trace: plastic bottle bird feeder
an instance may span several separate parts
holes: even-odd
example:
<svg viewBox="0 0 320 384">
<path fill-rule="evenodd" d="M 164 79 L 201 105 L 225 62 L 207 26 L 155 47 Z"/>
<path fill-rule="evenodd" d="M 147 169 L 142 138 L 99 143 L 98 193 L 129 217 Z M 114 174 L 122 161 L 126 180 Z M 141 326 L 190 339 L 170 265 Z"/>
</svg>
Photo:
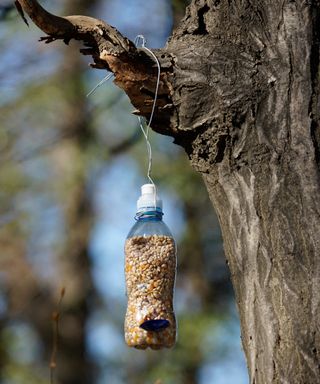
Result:
<svg viewBox="0 0 320 384">
<path fill-rule="evenodd" d="M 141 196 L 138 200 L 136 222 L 128 234 L 125 245 L 125 263 L 126 285 L 128 300 L 127 310 L 125 320 L 125 339 L 128 346 L 143 349 L 149 347 L 153 349 L 170 348 L 175 344 L 176 336 L 176 322 L 173 307 L 173 296 L 176 266 L 176 248 L 174 240 L 167 226 L 162 220 L 162 201 L 157 198 L 154 184 L 146 184 L 141 187 Z"/>
</svg>

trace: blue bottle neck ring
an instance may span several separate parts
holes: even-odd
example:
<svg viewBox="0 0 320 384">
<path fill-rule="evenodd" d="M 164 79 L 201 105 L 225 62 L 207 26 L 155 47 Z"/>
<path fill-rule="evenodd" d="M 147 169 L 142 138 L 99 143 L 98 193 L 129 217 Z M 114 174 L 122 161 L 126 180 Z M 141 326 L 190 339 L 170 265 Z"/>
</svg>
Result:
<svg viewBox="0 0 320 384">
<path fill-rule="evenodd" d="M 163 213 L 161 209 L 157 207 L 155 210 L 154 208 L 142 211 L 137 212 L 135 216 L 135 220 L 138 221 L 161 221 L 162 219 Z"/>
</svg>

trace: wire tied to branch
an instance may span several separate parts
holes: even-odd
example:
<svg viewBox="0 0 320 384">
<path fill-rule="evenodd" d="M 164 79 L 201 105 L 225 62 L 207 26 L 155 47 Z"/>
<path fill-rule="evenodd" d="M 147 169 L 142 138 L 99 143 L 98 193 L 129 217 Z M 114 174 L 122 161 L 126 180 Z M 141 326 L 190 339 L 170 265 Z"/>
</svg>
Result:
<svg viewBox="0 0 320 384">
<path fill-rule="evenodd" d="M 146 125 L 143 119 L 139 115 L 138 117 L 139 125 L 142 133 L 145 139 L 146 143 L 148 158 L 147 177 L 151 184 L 155 185 L 155 184 L 151 176 L 152 166 L 152 150 L 151 145 L 149 139 L 149 134 L 151 126 L 155 111 L 159 88 L 160 82 L 161 67 L 158 59 L 154 53 L 146 46 L 146 38 L 142 35 L 137 35 L 134 41 L 135 47 L 139 48 L 146 51 L 154 60 L 157 66 L 157 78 L 154 97 L 149 121 Z M 88 98 L 91 95 L 102 85 L 113 77 L 113 73 L 108 73 L 87 95 Z"/>
<path fill-rule="evenodd" d="M 154 96 L 152 108 L 149 120 L 145 128 L 142 119 L 139 115 L 138 117 L 139 125 L 145 139 L 147 148 L 148 158 L 147 179 L 153 184 L 156 189 L 155 184 L 151 176 L 152 166 L 152 150 L 151 145 L 149 139 L 149 133 L 153 118 L 155 111 L 156 104 L 158 96 L 161 69 L 159 61 L 155 55 L 150 49 L 146 47 L 146 40 L 143 35 L 139 35 L 135 38 L 134 42 L 137 47 L 141 44 L 141 48 L 149 53 L 157 64 L 158 71 L 157 76 L 157 80 L 155 90 L 155 96 Z"/>
</svg>

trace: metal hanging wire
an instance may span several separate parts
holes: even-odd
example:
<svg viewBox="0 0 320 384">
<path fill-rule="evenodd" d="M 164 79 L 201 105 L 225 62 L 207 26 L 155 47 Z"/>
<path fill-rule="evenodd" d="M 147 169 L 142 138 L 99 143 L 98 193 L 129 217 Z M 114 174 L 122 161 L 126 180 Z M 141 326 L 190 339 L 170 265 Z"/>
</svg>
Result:
<svg viewBox="0 0 320 384">
<path fill-rule="evenodd" d="M 149 122 L 144 127 L 144 122 L 142 118 L 138 116 L 139 125 L 143 135 L 145 139 L 147 150 L 148 158 L 147 177 L 151 184 L 156 188 L 155 184 L 151 176 L 152 168 L 152 150 L 151 145 L 149 139 L 149 133 L 154 115 L 157 101 L 160 81 L 161 67 L 159 61 L 155 55 L 146 45 L 146 38 L 142 35 L 137 35 L 134 41 L 134 43 L 138 49 L 140 44 L 140 49 L 144 50 L 149 53 L 154 60 L 158 68 L 156 85 L 155 90 L 155 94 L 152 106 Z M 113 77 L 113 73 L 108 73 L 87 95 L 88 98 L 91 95 L 102 85 Z"/>
<path fill-rule="evenodd" d="M 143 35 L 139 35 L 135 38 L 134 42 L 137 47 L 141 44 L 141 48 L 149 53 L 157 64 L 158 71 L 157 74 L 157 80 L 155 90 L 155 94 L 151 111 L 150 118 L 145 128 L 142 119 L 139 115 L 138 117 L 139 125 L 145 139 L 146 143 L 147 151 L 148 155 L 148 159 L 147 178 L 154 186 L 156 188 L 155 184 L 151 176 L 152 166 L 152 150 L 151 145 L 149 139 L 149 133 L 151 125 L 154 115 L 158 95 L 160 80 L 161 69 L 159 61 L 152 51 L 146 47 L 146 40 Z"/>
</svg>

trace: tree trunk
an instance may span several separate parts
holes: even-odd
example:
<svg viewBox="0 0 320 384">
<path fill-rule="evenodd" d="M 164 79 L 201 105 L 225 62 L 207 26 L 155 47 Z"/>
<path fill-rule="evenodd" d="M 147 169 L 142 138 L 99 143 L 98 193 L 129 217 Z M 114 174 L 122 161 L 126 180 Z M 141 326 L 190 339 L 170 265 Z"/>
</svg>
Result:
<svg viewBox="0 0 320 384">
<path fill-rule="evenodd" d="M 168 49 L 176 55 L 175 103 L 178 107 L 179 131 L 177 141 L 185 147 L 195 168 L 202 173 L 211 199 L 218 214 L 222 230 L 225 250 L 232 276 L 241 322 L 242 340 L 247 359 L 251 383 L 320 383 L 320 257 L 319 158 L 319 37 L 317 28 L 320 24 L 319 7 L 292 2 L 255 5 L 249 2 L 195 1 L 188 11 L 187 16 L 168 44 Z"/>
<path fill-rule="evenodd" d="M 156 52 L 162 68 L 159 98 L 152 129 L 174 137 L 176 143 L 184 147 L 190 158 L 192 166 L 202 174 L 221 224 L 226 255 L 230 268 L 240 314 L 243 346 L 246 354 L 251 383 L 262 384 L 276 383 L 303 384 L 320 383 L 320 338 L 319 333 L 320 303 L 320 205 L 318 197 L 320 152 L 319 104 L 319 40 L 320 10 L 318 2 L 266 1 L 194 0 L 181 23 L 164 49 Z M 156 75 L 145 55 L 107 25 L 76 17 L 57 20 L 30 5 L 36 1 L 19 0 L 38 26 L 48 34 L 47 43 L 53 38 L 82 40 L 91 48 L 82 52 L 93 56 L 96 67 L 110 69 L 115 73 L 116 83 L 126 91 L 140 114 L 149 117 Z M 109 34 L 109 39 L 101 38 Z"/>
</svg>

